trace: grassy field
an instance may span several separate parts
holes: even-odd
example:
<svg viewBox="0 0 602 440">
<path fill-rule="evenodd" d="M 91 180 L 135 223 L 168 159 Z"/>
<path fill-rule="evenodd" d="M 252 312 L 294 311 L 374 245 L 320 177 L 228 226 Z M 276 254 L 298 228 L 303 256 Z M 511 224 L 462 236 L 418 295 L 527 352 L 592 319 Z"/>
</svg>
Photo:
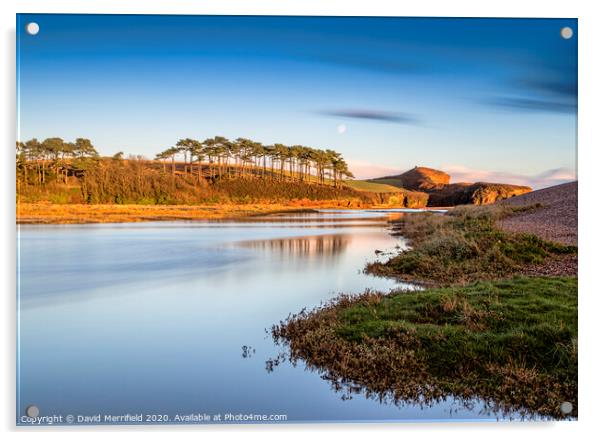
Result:
<svg viewBox="0 0 602 440">
<path fill-rule="evenodd" d="M 345 185 L 353 189 L 360 191 L 366 191 L 383 193 L 392 192 L 399 192 L 400 188 L 391 185 L 373 182 L 365 180 L 348 180 L 343 182 Z"/>
<path fill-rule="evenodd" d="M 571 416 L 577 416 L 577 278 L 513 278 L 504 280 L 413 292 L 400 292 L 388 295 L 368 292 L 359 296 L 344 296 L 320 308 L 293 316 L 272 329 L 273 339 L 289 348 L 291 360 L 301 359 L 331 380 L 335 388 L 347 393 L 360 392 L 378 398 L 429 404 L 451 394 L 466 402 L 475 397 L 483 398 L 492 410 L 501 412 L 516 411 L 528 416 L 535 414 L 557 418 L 566 417 L 559 409 L 562 402 L 572 402 L 574 410 Z"/>
<path fill-rule="evenodd" d="M 367 182 L 379 185 L 384 185 L 394 187 L 398 189 L 402 188 L 401 181 L 400 179 L 390 178 L 378 178 L 380 179 L 371 180 L 367 181 Z"/>
<path fill-rule="evenodd" d="M 395 226 L 396 233 L 408 239 L 412 248 L 395 256 L 385 263 L 372 263 L 367 265 L 366 271 L 373 274 L 396 277 L 406 280 L 438 285 L 455 283 L 459 284 L 478 280 L 504 277 L 518 272 L 527 265 L 538 264 L 548 259 L 578 252 L 576 247 L 562 245 L 546 241 L 530 234 L 509 234 L 498 229 L 495 224 L 496 220 L 515 213 L 539 208 L 538 206 L 514 207 L 492 206 L 464 206 L 455 208 L 446 215 L 427 213 L 402 217 Z"/>
</svg>

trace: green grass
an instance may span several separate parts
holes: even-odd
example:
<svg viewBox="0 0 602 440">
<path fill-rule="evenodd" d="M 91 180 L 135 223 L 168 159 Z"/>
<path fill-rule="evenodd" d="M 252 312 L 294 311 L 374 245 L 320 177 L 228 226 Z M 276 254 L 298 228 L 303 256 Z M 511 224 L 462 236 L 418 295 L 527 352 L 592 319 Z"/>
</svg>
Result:
<svg viewBox="0 0 602 440">
<path fill-rule="evenodd" d="M 547 259 L 578 252 L 576 247 L 562 245 L 546 241 L 530 234 L 510 234 L 497 229 L 495 221 L 505 216 L 531 209 L 538 209 L 538 206 L 514 208 L 493 205 L 484 207 L 466 206 L 456 208 L 447 215 L 441 215 L 429 213 L 403 217 L 396 225 L 397 233 L 410 240 L 411 249 L 403 252 L 384 263 L 373 263 L 366 265 L 367 272 L 379 275 L 394 276 L 413 281 L 436 284 L 464 283 L 482 279 L 495 279 L 519 272 L 527 266 L 542 263 Z"/>
<path fill-rule="evenodd" d="M 344 181 L 344 185 L 359 191 L 366 191 L 382 193 L 393 192 L 400 192 L 400 188 L 390 185 L 364 180 L 348 180 Z"/>
<path fill-rule="evenodd" d="M 401 179 L 391 178 L 379 178 L 377 179 L 373 179 L 368 181 L 375 184 L 381 184 L 398 188 L 403 188 L 401 183 Z"/>
<path fill-rule="evenodd" d="M 558 408 L 563 401 L 571 401 L 577 414 L 577 281 L 574 277 L 554 278 L 517 278 L 415 292 L 403 292 L 387 295 L 368 292 L 358 297 L 343 297 L 321 308 L 293 316 L 273 329 L 274 338 L 290 345 L 292 359 L 304 359 L 309 365 L 322 371 L 335 383 L 361 385 L 361 391 L 405 401 L 430 403 L 450 394 L 462 399 L 482 398 L 498 411 L 524 411 L 557 418 L 565 417 Z"/>
</svg>

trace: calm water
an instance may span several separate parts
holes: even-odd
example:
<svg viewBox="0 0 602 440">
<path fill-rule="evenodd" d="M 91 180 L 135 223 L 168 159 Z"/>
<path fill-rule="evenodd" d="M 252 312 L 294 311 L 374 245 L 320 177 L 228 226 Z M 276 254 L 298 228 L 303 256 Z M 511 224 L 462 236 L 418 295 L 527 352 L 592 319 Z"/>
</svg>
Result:
<svg viewBox="0 0 602 440">
<path fill-rule="evenodd" d="M 340 293 L 359 293 L 368 288 L 386 291 L 401 286 L 392 281 L 362 274 L 364 263 L 377 259 L 374 250 L 391 251 L 404 242 L 387 234 L 386 218 L 394 213 L 362 211 L 326 211 L 316 214 L 300 214 L 258 218 L 244 222 L 188 222 L 87 225 L 20 226 L 20 293 L 18 391 L 18 423 L 28 405 L 37 405 L 41 415 L 87 415 L 160 414 L 169 416 L 192 414 L 286 414 L 288 422 L 316 421 L 490 418 L 478 403 L 470 410 L 450 400 L 425 408 L 413 405 L 395 406 L 358 395 L 346 401 L 323 378 L 301 365 L 283 364 L 267 373 L 265 362 L 279 352 L 265 329 L 305 307 L 311 307 Z"/>
</svg>

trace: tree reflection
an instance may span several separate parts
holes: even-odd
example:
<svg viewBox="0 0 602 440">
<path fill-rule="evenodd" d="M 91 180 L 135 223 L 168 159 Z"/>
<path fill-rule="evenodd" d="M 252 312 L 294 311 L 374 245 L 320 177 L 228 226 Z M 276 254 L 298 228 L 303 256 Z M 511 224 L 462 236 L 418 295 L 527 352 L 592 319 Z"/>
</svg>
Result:
<svg viewBox="0 0 602 440">
<path fill-rule="evenodd" d="M 294 237 L 265 240 L 258 240 L 239 242 L 240 246 L 260 251 L 268 251 L 287 258 L 306 258 L 325 257 L 334 258 L 344 252 L 352 240 L 352 236 L 345 234 L 335 234 L 333 235 L 325 235 Z"/>
</svg>

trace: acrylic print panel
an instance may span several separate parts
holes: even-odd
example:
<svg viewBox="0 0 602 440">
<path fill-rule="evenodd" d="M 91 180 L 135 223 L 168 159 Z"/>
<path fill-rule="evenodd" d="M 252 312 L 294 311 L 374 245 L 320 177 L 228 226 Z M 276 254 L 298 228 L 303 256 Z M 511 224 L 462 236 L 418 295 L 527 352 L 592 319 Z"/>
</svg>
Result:
<svg viewBox="0 0 602 440">
<path fill-rule="evenodd" d="M 17 15 L 18 142 L 16 156 L 18 244 L 18 326 L 17 425 L 352 422 L 363 421 L 577 419 L 577 201 L 576 197 L 577 23 L 575 19 L 491 19 L 84 15 Z"/>
</svg>

